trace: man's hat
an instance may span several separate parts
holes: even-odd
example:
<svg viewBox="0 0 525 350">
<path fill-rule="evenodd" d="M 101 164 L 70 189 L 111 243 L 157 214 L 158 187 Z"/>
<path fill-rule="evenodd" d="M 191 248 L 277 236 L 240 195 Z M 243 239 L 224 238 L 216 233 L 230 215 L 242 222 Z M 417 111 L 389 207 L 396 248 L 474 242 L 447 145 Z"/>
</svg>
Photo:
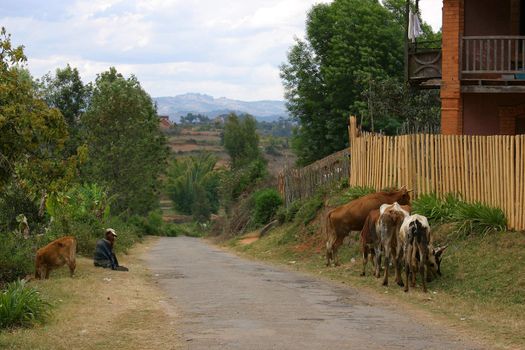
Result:
<svg viewBox="0 0 525 350">
<path fill-rule="evenodd" d="M 117 234 L 114 229 L 110 228 L 107 228 L 105 232 L 106 234 L 110 233 L 114 236 L 117 237 Z"/>
</svg>

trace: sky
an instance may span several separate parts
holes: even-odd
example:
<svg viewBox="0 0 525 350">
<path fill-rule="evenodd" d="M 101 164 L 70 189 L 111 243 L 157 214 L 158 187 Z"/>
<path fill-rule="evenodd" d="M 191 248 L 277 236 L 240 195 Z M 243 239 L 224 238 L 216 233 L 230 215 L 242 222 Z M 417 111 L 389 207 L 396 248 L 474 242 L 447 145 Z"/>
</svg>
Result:
<svg viewBox="0 0 525 350">
<path fill-rule="evenodd" d="M 84 82 L 94 81 L 96 75 L 112 66 L 125 75 L 135 74 L 146 91 L 153 97 L 172 96 L 189 92 L 205 93 L 217 97 L 225 97 L 249 101 L 262 100 L 283 100 L 283 90 L 279 74 L 279 65 L 285 61 L 287 52 L 296 37 L 304 37 L 306 14 L 313 4 L 332 2 L 328 0 L 44 0 L 1 0 L 0 5 L 0 23 L 12 36 L 13 44 L 24 45 L 30 72 L 36 78 L 69 64 L 78 69 Z M 436 30 L 440 29 L 442 0 L 420 0 L 423 19 Z"/>
</svg>

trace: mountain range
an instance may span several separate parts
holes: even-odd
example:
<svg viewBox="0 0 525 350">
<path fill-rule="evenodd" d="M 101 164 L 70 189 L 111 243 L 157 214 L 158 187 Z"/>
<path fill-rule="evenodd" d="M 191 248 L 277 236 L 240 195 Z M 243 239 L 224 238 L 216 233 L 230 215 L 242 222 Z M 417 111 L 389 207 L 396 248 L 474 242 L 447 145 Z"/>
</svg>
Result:
<svg viewBox="0 0 525 350">
<path fill-rule="evenodd" d="M 157 110 L 159 115 L 168 115 L 172 121 L 178 121 L 180 117 L 189 113 L 206 115 L 210 118 L 229 113 L 248 114 L 253 115 L 258 121 L 271 121 L 276 120 L 280 117 L 288 118 L 288 114 L 284 101 L 272 100 L 253 101 L 249 102 L 245 101 L 229 99 L 224 97 L 219 98 L 215 98 L 209 95 L 196 93 L 188 93 L 171 97 L 161 97 L 153 98 L 157 105 Z"/>
</svg>

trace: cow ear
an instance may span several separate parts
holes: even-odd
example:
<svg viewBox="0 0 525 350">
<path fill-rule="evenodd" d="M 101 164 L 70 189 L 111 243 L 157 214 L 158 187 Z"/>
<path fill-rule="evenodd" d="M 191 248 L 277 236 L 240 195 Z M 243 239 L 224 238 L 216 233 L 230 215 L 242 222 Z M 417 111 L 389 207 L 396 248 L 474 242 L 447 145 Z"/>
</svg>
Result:
<svg viewBox="0 0 525 350">
<path fill-rule="evenodd" d="M 435 251 L 435 256 L 439 258 L 444 252 L 448 246 L 449 245 L 446 245 L 442 247 L 438 247 Z"/>
</svg>

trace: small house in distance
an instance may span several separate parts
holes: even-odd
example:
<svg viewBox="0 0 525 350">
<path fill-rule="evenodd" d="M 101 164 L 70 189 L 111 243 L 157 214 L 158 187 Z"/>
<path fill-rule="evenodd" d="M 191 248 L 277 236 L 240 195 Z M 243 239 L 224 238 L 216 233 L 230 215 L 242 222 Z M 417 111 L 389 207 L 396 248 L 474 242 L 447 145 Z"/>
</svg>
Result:
<svg viewBox="0 0 525 350">
<path fill-rule="evenodd" d="M 443 134 L 468 134 L 485 135 L 504 134 L 508 135 L 525 134 L 525 0 L 443 0 L 442 47 L 430 47 L 419 43 L 411 44 L 408 54 L 408 79 L 411 84 L 423 88 L 440 88 L 442 101 L 441 128 Z"/>
<path fill-rule="evenodd" d="M 159 127 L 163 130 L 170 129 L 172 126 L 172 124 L 169 118 L 169 116 L 165 115 L 160 115 L 159 118 Z"/>
</svg>

